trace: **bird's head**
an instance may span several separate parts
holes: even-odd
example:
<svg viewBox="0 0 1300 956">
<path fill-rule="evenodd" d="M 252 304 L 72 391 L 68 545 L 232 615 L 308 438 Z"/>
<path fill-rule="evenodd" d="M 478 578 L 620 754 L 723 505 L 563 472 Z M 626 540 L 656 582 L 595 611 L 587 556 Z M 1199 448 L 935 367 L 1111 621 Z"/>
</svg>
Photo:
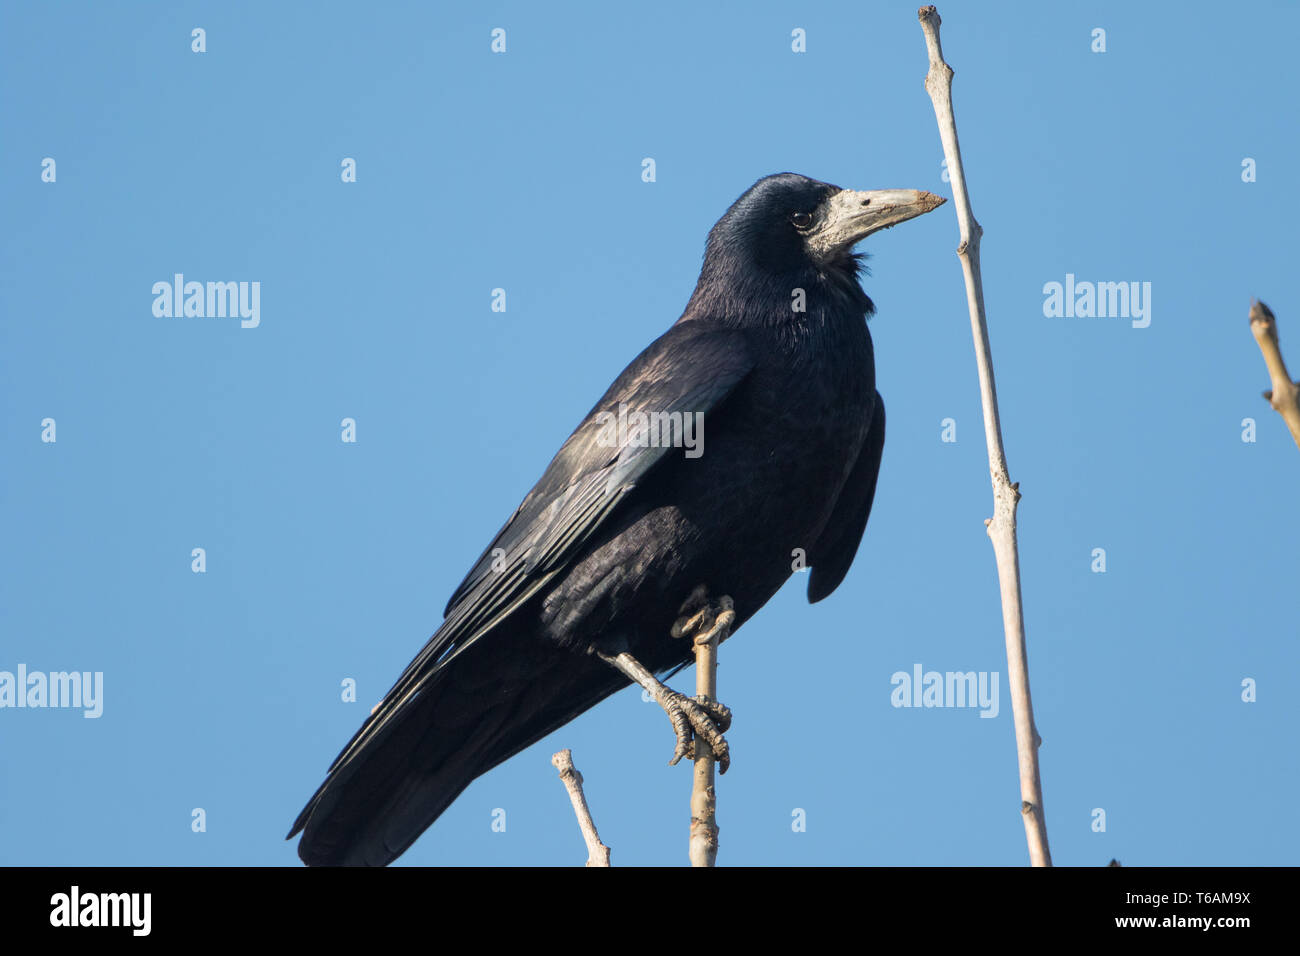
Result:
<svg viewBox="0 0 1300 956">
<path fill-rule="evenodd" d="M 774 290 L 820 279 L 847 293 L 849 284 L 870 308 L 856 281 L 860 259 L 851 251 L 855 244 L 873 233 L 924 214 L 944 203 L 945 199 L 923 191 L 898 189 L 854 191 L 788 172 L 762 178 L 736 200 L 710 232 L 696 298 L 705 292 L 725 292 L 730 297 L 741 296 L 758 281 Z M 749 289 L 752 293 L 767 294 L 768 289 Z"/>
<path fill-rule="evenodd" d="M 878 231 L 927 213 L 946 201 L 925 191 L 898 189 L 859 191 L 846 189 L 793 173 L 782 173 L 760 179 L 737 200 L 715 226 L 710 235 L 709 250 L 744 255 L 758 266 L 784 270 L 797 261 L 809 262 L 825 269 L 844 264 L 845 257 L 857 242 Z"/>
</svg>

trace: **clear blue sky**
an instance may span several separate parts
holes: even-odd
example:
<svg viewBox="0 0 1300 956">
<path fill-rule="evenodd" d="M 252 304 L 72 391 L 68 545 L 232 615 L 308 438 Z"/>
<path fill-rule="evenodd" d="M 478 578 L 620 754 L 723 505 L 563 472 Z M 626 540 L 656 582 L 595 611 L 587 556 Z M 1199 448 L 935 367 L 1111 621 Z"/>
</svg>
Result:
<svg viewBox="0 0 1300 956">
<path fill-rule="evenodd" d="M 284 833 L 341 746 L 435 628 L 447 596 L 574 426 L 621 368 L 678 316 L 695 282 L 707 229 L 755 178 L 788 169 L 853 188 L 913 187 L 947 194 L 914 3 L 580 4 L 4 4 L 0 33 L 0 490 L 0 670 L 103 672 L 102 717 L 71 709 L 0 709 L 0 862 L 18 864 L 292 864 Z M 1020 548 L 1049 830 L 1058 864 L 1294 864 L 1300 861 L 1296 793 L 1300 453 L 1260 395 L 1268 379 L 1245 319 L 1251 294 L 1274 307 L 1293 371 L 1300 370 L 1300 301 L 1295 292 L 1298 136 L 1290 64 L 1300 19 L 1294 3 L 1264 3 L 1234 13 L 1214 4 L 942 4 L 943 30 L 974 210 L 984 228 L 984 277 L 1011 477 L 1021 483 Z M 991 496 L 953 206 L 867 240 L 879 385 L 890 413 L 876 508 L 852 573 L 832 599 L 810 608 L 798 575 L 722 650 L 721 696 L 736 712 L 733 768 L 719 786 L 722 864 L 1023 864 L 1026 860 L 994 560 L 983 526 Z M 400 863 L 573 864 L 586 858 L 549 754 L 571 746 L 616 865 L 684 863 L 690 770 L 665 766 L 673 743 L 665 716 L 628 689 L 472 785 Z M 1001 712 L 891 707 L 891 675 L 914 669 L 1000 673 Z M 155 317 L 152 287 L 179 272 L 189 280 L 260 282 L 260 320 Z M 1150 283 L 1150 322 L 1044 315 L 1045 284 L 1075 281 Z M 340 441 L 342 419 L 356 419 L 357 442 Z M 193 27 L 206 30 L 206 53 L 191 52 Z M 357 182 L 340 181 L 345 157 L 356 159 Z M 489 49 L 495 27 L 506 29 L 506 53 Z M 205 548 L 206 573 L 192 572 L 192 549 Z"/>
</svg>

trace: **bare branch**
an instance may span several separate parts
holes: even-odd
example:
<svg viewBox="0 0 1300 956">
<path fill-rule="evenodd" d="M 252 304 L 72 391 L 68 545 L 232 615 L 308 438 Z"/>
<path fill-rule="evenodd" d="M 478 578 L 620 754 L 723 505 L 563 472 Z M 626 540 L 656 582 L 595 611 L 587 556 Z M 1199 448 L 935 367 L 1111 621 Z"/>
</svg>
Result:
<svg viewBox="0 0 1300 956">
<path fill-rule="evenodd" d="M 610 848 L 603 844 L 599 837 L 586 800 L 582 785 L 584 780 L 572 762 L 572 754 L 569 748 L 553 754 L 552 763 L 557 769 L 572 802 L 582 834 L 588 848 L 589 856 L 585 866 L 592 867 L 610 867 Z"/>
<path fill-rule="evenodd" d="M 1277 327 L 1273 312 L 1263 303 L 1253 299 L 1249 315 L 1251 329 L 1258 344 L 1271 378 L 1272 390 L 1262 393 L 1274 409 L 1282 416 L 1298 446 L 1300 446 L 1300 386 L 1291 380 L 1280 351 Z"/>
<path fill-rule="evenodd" d="M 1016 509 L 1020 495 L 1017 484 L 1010 480 L 1004 453 L 981 279 L 979 252 L 982 231 L 971 210 L 964 175 L 951 100 L 952 70 L 942 57 L 939 34 L 941 20 L 935 6 L 925 6 L 918 11 L 929 55 L 929 68 L 924 84 L 933 104 L 949 172 L 961 235 L 957 252 L 963 268 L 976 355 L 991 478 L 994 495 L 994 517 L 985 521 L 994 550 L 999 580 L 1017 746 L 1023 817 L 1032 866 L 1051 866 L 1047 836 L 1038 761 L 1039 739 L 1033 717 L 1023 620 L 1016 531 Z"/>
<path fill-rule="evenodd" d="M 718 827 L 716 821 L 715 752 L 703 735 L 697 734 L 694 740 L 694 759 L 689 856 L 692 867 L 715 867 L 718 846 Z M 729 636 L 735 617 L 731 597 L 721 596 L 716 607 L 706 606 L 683 624 L 674 625 L 673 636 L 692 636 L 696 658 L 697 700 L 717 702 L 717 646 Z M 697 634 L 704 626 L 706 617 L 713 618 L 706 630 Z"/>
</svg>

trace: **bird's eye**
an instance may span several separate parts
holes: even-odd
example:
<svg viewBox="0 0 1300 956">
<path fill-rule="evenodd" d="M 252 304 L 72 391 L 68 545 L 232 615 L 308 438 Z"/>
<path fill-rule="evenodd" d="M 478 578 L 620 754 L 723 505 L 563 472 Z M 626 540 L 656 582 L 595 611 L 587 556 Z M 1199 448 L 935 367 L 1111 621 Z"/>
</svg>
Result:
<svg viewBox="0 0 1300 956">
<path fill-rule="evenodd" d="M 797 212 L 792 215 L 791 220 L 794 225 L 800 229 L 806 229 L 812 224 L 812 214 L 805 212 Z"/>
</svg>

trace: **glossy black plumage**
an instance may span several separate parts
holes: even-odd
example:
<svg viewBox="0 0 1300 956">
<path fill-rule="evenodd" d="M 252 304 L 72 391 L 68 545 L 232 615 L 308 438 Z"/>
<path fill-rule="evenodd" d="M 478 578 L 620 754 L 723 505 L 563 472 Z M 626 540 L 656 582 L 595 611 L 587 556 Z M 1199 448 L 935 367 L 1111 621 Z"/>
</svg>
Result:
<svg viewBox="0 0 1300 956">
<path fill-rule="evenodd" d="M 304 832 L 298 854 L 309 864 L 386 864 L 401 854 L 471 781 L 629 683 L 587 649 L 625 649 L 658 673 L 682 663 L 691 649 L 668 635 L 682 601 L 698 585 L 734 598 L 738 628 L 789 578 L 800 552 L 810 567 L 808 598 L 816 602 L 834 591 L 850 568 L 870 512 L 884 438 L 884 408 L 876 391 L 872 343 L 865 320 L 874 308 L 858 283 L 858 260 L 847 247 L 828 257 L 812 256 L 797 223 L 822 212 L 838 188 L 790 173 L 761 179 L 731 207 L 710 233 L 700 279 L 682 317 L 629 365 L 564 444 L 543 475 L 452 596 L 444 622 L 339 757 L 288 835 Z M 617 412 L 703 412 L 703 454 L 689 458 L 681 447 L 608 447 L 598 412 Z"/>
</svg>

